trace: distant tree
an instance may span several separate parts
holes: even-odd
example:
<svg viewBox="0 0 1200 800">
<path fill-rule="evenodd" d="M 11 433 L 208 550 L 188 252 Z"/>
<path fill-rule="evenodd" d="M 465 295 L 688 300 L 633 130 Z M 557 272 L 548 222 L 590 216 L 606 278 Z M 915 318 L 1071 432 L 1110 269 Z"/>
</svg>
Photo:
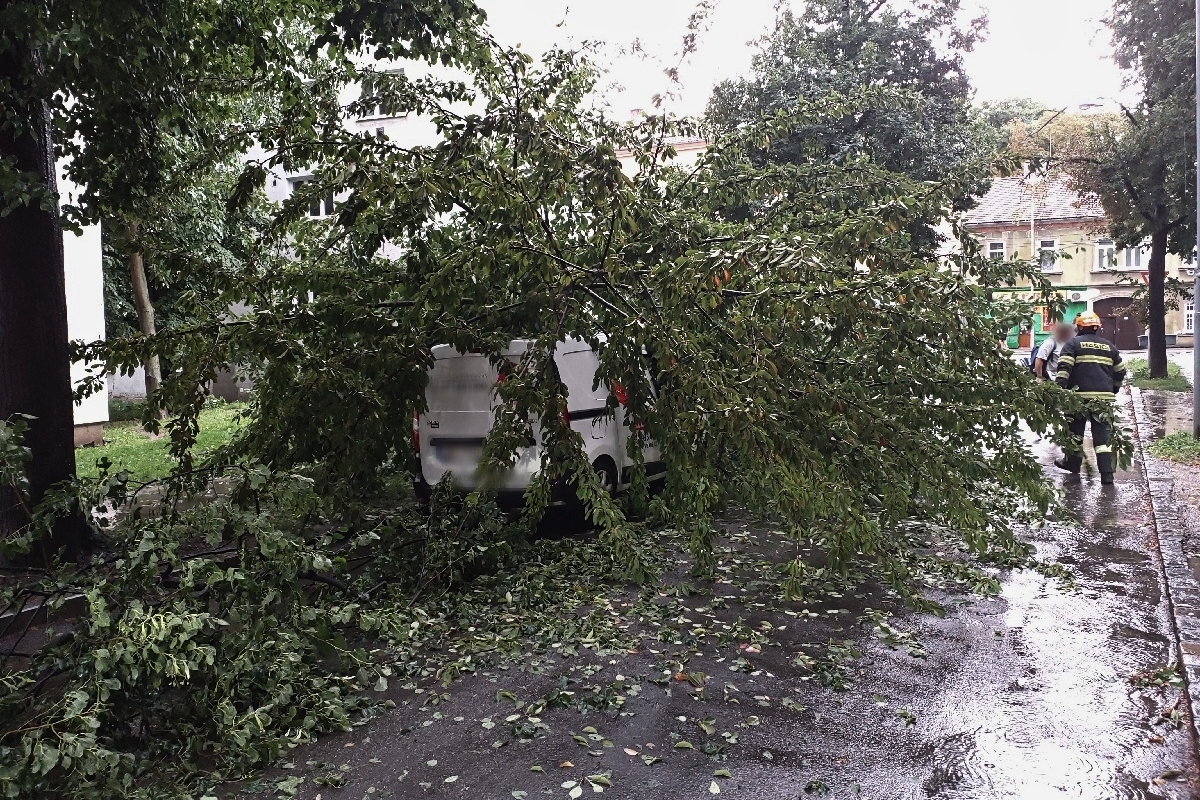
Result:
<svg viewBox="0 0 1200 800">
<path fill-rule="evenodd" d="M 1083 131 L 1074 148 L 1057 154 L 1079 190 L 1093 192 L 1101 198 L 1114 238 L 1125 247 L 1150 243 L 1146 313 L 1149 330 L 1149 363 L 1152 376 L 1166 376 L 1165 316 L 1167 300 L 1166 259 L 1168 252 L 1190 257 L 1196 242 L 1195 34 L 1194 3 L 1187 0 L 1117 0 L 1106 23 L 1112 32 L 1117 64 L 1125 71 L 1127 84 L 1140 90 L 1140 99 L 1117 116 L 1095 118 Z"/>
<path fill-rule="evenodd" d="M 1006 130 L 1013 121 L 1029 125 L 1043 119 L 1049 109 L 1043 102 L 1034 99 L 1015 97 L 997 101 L 984 101 L 978 108 L 979 113 L 987 124 L 998 130 Z"/>
<path fill-rule="evenodd" d="M 1041 122 L 1049 119 L 1049 113 L 1044 104 L 1026 97 L 1014 97 L 1007 100 L 981 103 L 972 109 L 973 116 L 984 127 L 984 135 L 990 144 L 992 150 L 1013 152 L 1013 154 L 1028 157 L 1025 153 L 1026 148 L 1019 141 L 1038 128 Z"/>
<path fill-rule="evenodd" d="M 962 24 L 962 0 L 933 0 L 916 4 L 883 0 L 812 0 L 798 13 L 786 8 L 779 13 L 774 29 L 760 41 L 749 76 L 721 82 L 714 90 L 707 109 L 707 122 L 724 133 L 763 116 L 792 109 L 798 101 L 853 96 L 865 89 L 885 87 L 909 93 L 911 104 L 871 108 L 834 120 L 800 128 L 772 144 L 766 156 L 777 163 L 795 160 L 813 142 L 821 144 L 830 159 L 842 163 L 864 153 L 883 167 L 922 180 L 936 180 L 951 170 L 989 155 L 996 142 L 984 120 L 970 110 L 971 87 L 961 58 L 981 39 L 987 22 L 982 17 Z M 985 171 L 980 183 L 954 202 L 965 209 L 971 196 L 984 188 Z"/>
<path fill-rule="evenodd" d="M 1121 128 L 1127 123 L 1124 115 L 1118 113 L 1098 112 L 1081 113 L 1048 110 L 1030 119 L 1014 119 L 1008 124 L 1009 149 L 1015 155 L 1027 161 L 1035 161 L 1039 168 L 1057 174 L 1065 174 L 1069 179 L 1075 175 L 1072 165 L 1081 159 L 1093 159 L 1098 155 L 1096 131 L 1109 127 Z"/>
<path fill-rule="evenodd" d="M 105 323 L 108 337 L 152 342 L 148 355 L 139 360 L 147 366 L 159 360 L 158 334 L 189 326 L 216 313 L 227 313 L 229 305 L 219 291 L 223 276 L 255 270 L 249 256 L 254 240 L 266 234 L 275 208 L 263 198 L 246 208 L 228 209 L 226 201 L 242 164 L 238 161 L 200 170 L 198 175 L 183 174 L 142 209 L 136 242 L 129 241 L 127 228 L 115 221 L 103 227 L 103 252 Z M 160 384 L 160 374 L 147 372 L 147 418 L 159 419 L 165 410 L 153 393 Z M 140 265 L 145 281 L 143 305 L 153 316 L 155 330 L 147 330 L 132 280 Z M 137 365 L 131 362 L 122 368 L 130 371 Z M 130 255 L 136 246 L 137 260 Z"/>
</svg>

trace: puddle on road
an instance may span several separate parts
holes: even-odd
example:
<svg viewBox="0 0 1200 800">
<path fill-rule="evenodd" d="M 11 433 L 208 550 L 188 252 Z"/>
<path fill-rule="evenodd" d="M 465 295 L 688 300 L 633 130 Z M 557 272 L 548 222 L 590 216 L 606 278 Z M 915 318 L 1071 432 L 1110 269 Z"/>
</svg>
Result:
<svg viewBox="0 0 1200 800">
<path fill-rule="evenodd" d="M 1147 720 L 1152 710 L 1132 696 L 1125 677 L 1147 667 L 1147 656 L 1165 654 L 1168 645 L 1162 635 L 1141 630 L 1143 620 L 1116 626 L 1110 602 L 1082 603 L 1079 599 L 1051 597 L 1039 577 L 1024 574 L 1008 584 L 1004 595 L 1011 606 L 1006 620 L 1019 625 L 1008 629 L 1003 639 L 1017 658 L 1010 681 L 1001 688 L 993 676 L 966 673 L 950 689 L 954 708 L 942 711 L 936 723 L 953 731 L 929 741 L 922 755 L 934 765 L 913 797 L 946 798 L 1022 798 L 1063 797 L 1105 799 L 1173 797 L 1151 788 L 1147 778 L 1157 774 L 1154 754 L 1141 752 L 1153 731 Z"/>
</svg>

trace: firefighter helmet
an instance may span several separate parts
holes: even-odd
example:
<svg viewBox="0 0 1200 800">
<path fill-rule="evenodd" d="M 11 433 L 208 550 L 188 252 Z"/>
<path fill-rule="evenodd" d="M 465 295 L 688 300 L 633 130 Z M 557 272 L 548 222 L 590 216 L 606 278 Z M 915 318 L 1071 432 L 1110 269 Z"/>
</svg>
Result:
<svg viewBox="0 0 1200 800">
<path fill-rule="evenodd" d="M 1094 312 L 1088 311 L 1079 315 L 1076 319 L 1076 325 L 1083 328 L 1094 327 L 1098 328 L 1102 326 L 1101 318 Z"/>
</svg>

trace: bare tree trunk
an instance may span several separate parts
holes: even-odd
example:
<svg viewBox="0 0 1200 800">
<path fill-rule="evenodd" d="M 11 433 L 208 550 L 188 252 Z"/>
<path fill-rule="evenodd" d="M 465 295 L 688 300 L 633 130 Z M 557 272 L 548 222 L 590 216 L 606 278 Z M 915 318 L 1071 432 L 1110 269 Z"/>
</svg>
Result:
<svg viewBox="0 0 1200 800">
<path fill-rule="evenodd" d="M 7 539 L 28 525 L 28 509 L 37 504 L 52 487 L 75 477 L 73 401 L 69 353 L 63 240 L 56 208 L 46 209 L 36 199 L 0 216 L 0 420 L 23 414 L 32 416 L 25 442 L 32 456 L 27 468 L 29 498 L 19 498 L 14 487 L 0 487 L 0 535 Z M 13 158 L 15 170 L 36 176 L 37 182 L 56 194 L 57 186 L 50 111 L 46 101 L 38 99 L 7 110 L 24 129 L 0 128 L 0 159 Z M 81 514 L 60 517 L 51 533 L 35 544 L 28 560 L 46 563 L 60 553 L 73 560 L 83 556 L 90 534 Z M 8 83 L 13 94 L 31 92 L 31 74 L 40 71 L 37 53 L 24 42 L 6 52 L 0 49 L 0 83 Z"/>
<path fill-rule="evenodd" d="M 140 332 L 145 336 L 152 337 L 156 334 L 156 329 L 153 306 L 151 302 L 143 257 L 138 241 L 136 223 L 131 222 L 126 224 L 127 239 L 131 248 L 128 257 L 134 305 L 137 314 Z M 149 357 L 144 365 L 146 394 L 149 398 L 157 389 L 162 380 L 159 356 L 155 354 Z"/>
<path fill-rule="evenodd" d="M 1151 378 L 1166 378 L 1167 372 L 1165 301 L 1166 262 L 1168 238 L 1168 232 L 1163 230 L 1153 232 L 1151 239 L 1151 251 L 1148 269 L 1148 296 L 1147 300 L 1148 332 L 1148 359 Z"/>
</svg>

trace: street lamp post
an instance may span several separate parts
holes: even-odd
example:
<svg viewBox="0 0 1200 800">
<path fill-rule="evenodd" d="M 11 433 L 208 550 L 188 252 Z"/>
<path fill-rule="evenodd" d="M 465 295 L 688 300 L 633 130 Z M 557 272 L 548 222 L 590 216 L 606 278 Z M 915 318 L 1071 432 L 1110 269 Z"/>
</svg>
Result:
<svg viewBox="0 0 1200 800">
<path fill-rule="evenodd" d="M 1195 268 L 1193 294 L 1193 434 L 1196 439 L 1200 439 L 1200 389 L 1195 385 L 1200 376 L 1200 342 L 1196 342 L 1200 335 L 1200 240 L 1193 263 Z M 1199 168 L 1200 166 L 1200 1 L 1196 5 L 1196 55 L 1197 115 L 1196 120 L 1197 142 L 1197 159 Z M 1198 219 L 1197 234 L 1200 238 L 1200 168 L 1197 171 L 1198 190 L 1197 195 L 1197 213 Z"/>
</svg>

